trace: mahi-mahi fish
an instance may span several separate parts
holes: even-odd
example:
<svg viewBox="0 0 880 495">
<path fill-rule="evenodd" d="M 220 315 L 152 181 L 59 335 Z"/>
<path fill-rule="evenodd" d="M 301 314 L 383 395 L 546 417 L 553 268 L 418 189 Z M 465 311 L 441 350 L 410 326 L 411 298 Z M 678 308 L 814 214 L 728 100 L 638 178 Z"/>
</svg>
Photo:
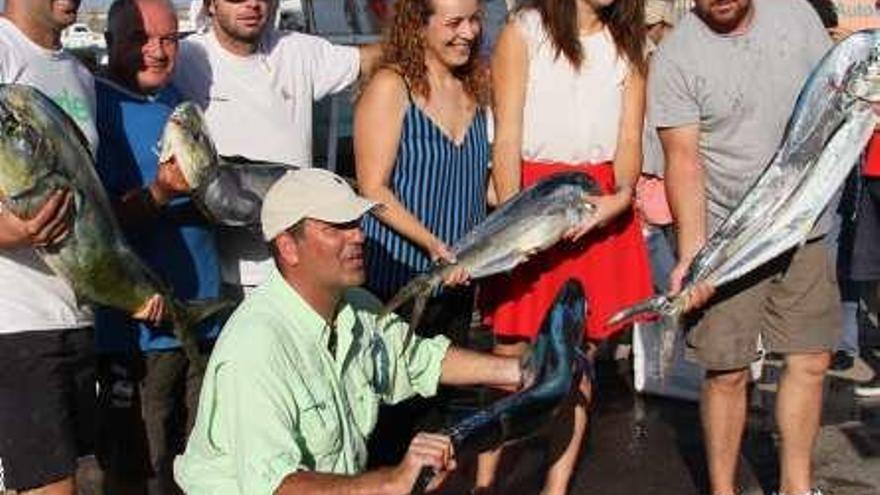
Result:
<svg viewBox="0 0 880 495">
<path fill-rule="evenodd" d="M 49 246 L 37 248 L 38 253 L 50 269 L 68 282 L 79 299 L 131 313 L 142 307 L 153 295 L 160 294 L 169 302 L 166 306 L 174 331 L 190 357 L 194 357 L 195 336 L 188 329 L 201 320 L 228 306 L 225 301 L 195 301 L 184 303 L 173 298 L 170 288 L 159 279 L 128 246 L 111 208 L 110 201 L 97 176 L 93 159 L 84 136 L 76 125 L 60 107 L 38 90 L 24 85 L 0 84 L 0 200 L 5 208 L 22 218 L 30 218 L 56 190 L 68 190 L 72 195 L 72 208 L 69 233 L 60 241 Z"/>
<path fill-rule="evenodd" d="M 192 190 L 191 197 L 210 223 L 222 226 L 258 229 L 260 225 L 260 211 L 265 194 L 274 182 L 287 172 L 295 167 L 285 164 L 249 160 L 243 157 L 227 157 L 219 156 L 209 133 L 203 113 L 197 105 L 191 102 L 183 102 L 177 106 L 167 120 L 159 146 L 160 163 L 174 160 Z"/>
<path fill-rule="evenodd" d="M 682 282 L 683 289 L 677 294 L 659 295 L 617 313 L 609 322 L 615 324 L 649 314 L 660 314 L 669 320 L 668 332 L 675 332 L 676 322 L 685 309 L 690 292 L 698 284 L 705 283 L 717 287 L 740 277 L 807 240 L 815 224 L 856 163 L 873 132 L 878 120 L 871 105 L 880 102 L 880 29 L 857 31 L 831 49 L 812 72 L 800 92 L 780 146 L 767 166 L 736 207 L 711 236 L 692 261 Z M 661 359 L 668 364 L 674 339 L 664 338 Z"/>
<path fill-rule="evenodd" d="M 579 352 L 587 306 L 580 283 L 569 279 L 558 291 L 553 303 L 545 315 L 529 356 L 527 373 L 532 375 L 533 381 L 525 389 L 497 401 L 441 431 L 450 438 L 456 453 L 464 451 L 485 451 L 529 437 L 552 420 L 560 405 L 584 372 L 584 358 Z M 423 468 L 412 491 L 413 495 L 422 495 L 434 474 L 431 468 Z"/>
<path fill-rule="evenodd" d="M 600 187 L 591 177 L 579 172 L 564 172 L 549 176 L 524 189 L 491 214 L 454 244 L 451 249 L 455 259 L 454 263 L 442 264 L 416 277 L 399 290 L 383 308 L 382 315 L 390 313 L 408 301 L 415 299 L 410 322 L 410 332 L 414 331 L 427 299 L 452 271 L 463 269 L 472 280 L 509 271 L 526 261 L 535 254 L 556 244 L 569 229 L 585 221 L 594 212 L 594 207 L 584 200 L 586 196 L 600 194 Z"/>
</svg>

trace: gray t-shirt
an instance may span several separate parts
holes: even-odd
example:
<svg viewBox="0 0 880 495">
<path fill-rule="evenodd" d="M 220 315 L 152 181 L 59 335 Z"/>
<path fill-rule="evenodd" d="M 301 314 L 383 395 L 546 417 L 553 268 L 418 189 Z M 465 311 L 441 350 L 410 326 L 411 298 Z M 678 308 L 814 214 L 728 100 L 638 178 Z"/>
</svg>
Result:
<svg viewBox="0 0 880 495">
<path fill-rule="evenodd" d="M 781 141 L 785 127 L 801 87 L 812 70 L 830 47 L 831 42 L 815 12 L 805 0 L 754 0 L 755 16 L 748 30 L 740 35 L 718 35 L 693 13 L 688 13 L 666 38 L 653 58 L 648 83 L 648 118 L 658 129 L 699 124 L 699 158 L 705 170 L 708 230 L 713 231 L 738 203 L 770 160 Z"/>
</svg>

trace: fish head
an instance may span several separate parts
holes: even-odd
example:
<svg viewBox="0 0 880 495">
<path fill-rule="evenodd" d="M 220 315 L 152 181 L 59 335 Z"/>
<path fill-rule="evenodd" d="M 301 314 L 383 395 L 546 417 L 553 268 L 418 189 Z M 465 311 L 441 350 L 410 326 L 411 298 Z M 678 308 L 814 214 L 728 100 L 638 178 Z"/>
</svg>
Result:
<svg viewBox="0 0 880 495">
<path fill-rule="evenodd" d="M 840 51 L 847 56 L 842 60 L 850 60 L 849 64 L 843 73 L 839 84 L 843 91 L 853 99 L 855 103 L 862 102 L 875 104 L 880 103 L 880 29 L 865 29 L 852 34 L 835 47 L 835 51 Z"/>
<path fill-rule="evenodd" d="M 860 99 L 875 104 L 880 104 L 880 28 L 873 31 L 873 48 L 859 79 L 858 77 L 853 85 L 852 92 Z"/>
<path fill-rule="evenodd" d="M 216 149 L 208 131 L 206 122 L 202 110 L 193 102 L 183 102 L 176 107 L 166 122 L 160 142 L 160 151 L 159 162 L 164 163 L 172 159 L 176 162 L 188 184 L 193 189 L 198 189 L 206 180 L 213 168 L 217 166 L 219 161 Z"/>
<path fill-rule="evenodd" d="M 0 197 L 14 198 L 34 188 L 42 175 L 56 160 L 56 152 L 53 139 L 49 131 L 52 127 L 45 112 L 40 111 L 44 106 L 37 91 L 26 86 L 10 84 L 0 86 Z"/>
<path fill-rule="evenodd" d="M 585 201 L 586 196 L 601 195 L 601 189 L 594 179 L 585 174 L 577 173 L 577 179 L 572 182 L 563 193 L 566 199 L 559 204 L 565 204 L 565 214 L 570 226 L 578 225 L 586 221 L 595 212 L 596 208 L 592 203 Z"/>
<path fill-rule="evenodd" d="M 596 209 L 595 205 L 584 200 L 584 194 L 580 194 L 575 195 L 566 210 L 566 216 L 570 226 L 578 225 L 584 222 L 595 213 Z"/>
</svg>

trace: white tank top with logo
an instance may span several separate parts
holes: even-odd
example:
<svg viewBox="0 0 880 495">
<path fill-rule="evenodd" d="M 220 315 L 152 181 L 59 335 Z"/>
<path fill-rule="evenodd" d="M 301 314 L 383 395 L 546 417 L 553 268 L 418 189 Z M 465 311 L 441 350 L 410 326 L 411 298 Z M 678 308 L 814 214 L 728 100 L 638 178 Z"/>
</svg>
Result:
<svg viewBox="0 0 880 495">
<path fill-rule="evenodd" d="M 11 249 L 0 248 L 0 334 L 84 327 L 92 324 L 91 311 L 78 303 L 70 285 L 53 273 L 31 247 Z M 30 85 L 40 90 L 58 104 L 76 121 L 89 143 L 93 156 L 97 146 L 97 133 L 95 123 L 95 101 L 92 75 L 74 57 L 60 50 L 48 50 L 32 42 L 8 19 L 0 17 L 0 83 L 13 83 Z"/>
</svg>

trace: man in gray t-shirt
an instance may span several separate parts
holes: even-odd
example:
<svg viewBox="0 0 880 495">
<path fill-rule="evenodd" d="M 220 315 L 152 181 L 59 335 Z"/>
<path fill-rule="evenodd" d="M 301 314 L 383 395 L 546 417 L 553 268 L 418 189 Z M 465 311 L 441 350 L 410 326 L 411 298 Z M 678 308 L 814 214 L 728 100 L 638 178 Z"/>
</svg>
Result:
<svg viewBox="0 0 880 495">
<path fill-rule="evenodd" d="M 736 35 L 718 34 L 696 15 L 687 15 L 655 55 L 651 71 L 649 115 L 657 127 L 678 127 L 697 124 L 699 132 L 699 159 L 705 170 L 709 231 L 714 230 L 736 205 L 772 157 L 779 144 L 799 90 L 813 68 L 832 44 L 816 14 L 804 0 L 772 2 L 755 0 L 753 4 L 757 14 L 746 32 Z"/>
<path fill-rule="evenodd" d="M 670 278 L 671 289 L 678 292 L 685 269 L 713 230 L 731 212 L 772 157 L 779 144 L 801 86 L 831 44 L 817 15 L 805 0 L 696 0 L 693 12 L 685 16 L 653 57 L 648 86 L 648 120 L 657 127 L 666 158 L 667 195 L 678 226 L 679 261 Z M 716 293 L 705 287 L 698 288 L 691 302 L 694 307 L 710 302 L 697 317 L 688 335 L 689 354 L 709 370 L 703 391 L 702 411 L 712 495 L 735 494 L 734 478 L 746 413 L 747 366 L 757 358 L 758 337 L 765 348 L 785 355 L 786 363 L 777 403 L 782 442 L 780 494 L 811 494 L 811 448 L 818 430 L 824 372 L 839 329 L 839 297 L 823 243 L 810 242 L 740 280 L 720 288 Z M 820 223 L 813 235 L 815 241 L 828 230 Z"/>
</svg>

